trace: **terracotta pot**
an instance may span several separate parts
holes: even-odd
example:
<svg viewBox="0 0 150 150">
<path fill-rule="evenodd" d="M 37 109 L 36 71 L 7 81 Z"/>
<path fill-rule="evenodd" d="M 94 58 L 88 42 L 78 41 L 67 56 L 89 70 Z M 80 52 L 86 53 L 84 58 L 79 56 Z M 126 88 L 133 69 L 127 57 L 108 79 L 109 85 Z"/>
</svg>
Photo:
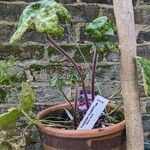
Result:
<svg viewBox="0 0 150 150">
<path fill-rule="evenodd" d="M 60 129 L 48 127 L 43 125 L 37 125 L 37 126 L 39 130 L 44 150 L 125 150 L 125 143 L 126 145 L 125 138 L 125 121 L 121 121 L 120 123 L 108 127 L 81 131 L 71 130 Z M 41 119 L 48 115 L 50 113 L 54 111 L 61 110 L 64 108 L 70 109 L 68 108 L 71 107 L 67 104 L 61 104 L 59 105 L 50 107 L 38 113 L 38 118 Z M 113 104 L 109 103 L 107 107 L 113 108 L 116 106 Z M 123 113 L 123 109 L 119 109 L 118 111 L 122 111 Z"/>
</svg>

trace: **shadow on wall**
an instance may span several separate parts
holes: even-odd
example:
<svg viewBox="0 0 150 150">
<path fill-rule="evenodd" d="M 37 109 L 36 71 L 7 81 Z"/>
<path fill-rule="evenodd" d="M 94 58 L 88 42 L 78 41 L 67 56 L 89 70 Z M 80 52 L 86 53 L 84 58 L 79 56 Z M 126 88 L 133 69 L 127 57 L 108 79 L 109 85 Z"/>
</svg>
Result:
<svg viewBox="0 0 150 150">
<path fill-rule="evenodd" d="M 150 150 L 150 143 L 146 142 L 144 144 L 144 150 Z"/>
</svg>

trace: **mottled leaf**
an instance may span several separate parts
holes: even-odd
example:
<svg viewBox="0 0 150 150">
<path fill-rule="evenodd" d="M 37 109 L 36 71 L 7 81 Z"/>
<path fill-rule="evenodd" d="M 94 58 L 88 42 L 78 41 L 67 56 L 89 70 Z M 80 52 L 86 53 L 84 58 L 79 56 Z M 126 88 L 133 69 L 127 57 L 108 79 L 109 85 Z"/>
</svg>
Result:
<svg viewBox="0 0 150 150">
<path fill-rule="evenodd" d="M 22 116 L 23 116 L 23 114 L 21 110 L 21 109 L 27 112 L 30 111 L 33 106 L 33 105 L 35 101 L 35 96 L 33 91 L 31 87 L 28 83 L 23 82 L 22 84 L 21 99 L 20 104 L 17 106 L 8 110 L 9 111 L 2 114 L 0 114 L 0 131 L 2 130 L 6 130 L 13 126 L 14 125 L 18 119 Z"/>
<path fill-rule="evenodd" d="M 55 76 L 56 77 L 53 77 L 50 81 L 51 86 L 54 87 L 59 88 L 57 89 L 62 89 L 63 88 L 65 84 L 64 80 L 59 77 Z"/>
<path fill-rule="evenodd" d="M 15 57 L 11 57 L 7 60 L 0 60 L 0 85 L 6 85 L 11 84 L 11 77 L 8 72 L 8 69 L 13 66 L 15 66 L 16 62 L 14 58 Z"/>
<path fill-rule="evenodd" d="M 68 79 L 71 83 L 72 84 L 76 85 L 74 84 L 79 83 L 81 82 L 81 81 L 80 77 L 76 74 L 72 73 L 70 73 L 68 77 Z"/>
<path fill-rule="evenodd" d="M 144 89 L 147 96 L 150 96 L 150 60 L 142 58 L 138 58 L 137 61 L 139 63 L 142 70 L 143 75 L 144 79 Z"/>
<path fill-rule="evenodd" d="M 105 16 L 101 16 L 103 17 L 99 17 L 94 20 L 86 26 L 85 30 L 86 34 L 90 35 L 91 36 L 96 40 L 101 40 L 107 36 L 110 35 L 114 35 L 114 28 L 112 22 Z"/>
<path fill-rule="evenodd" d="M 28 30 L 26 29 L 32 29 L 42 33 L 46 33 L 50 35 L 57 36 L 62 35 L 64 31 L 64 29 L 60 26 L 59 21 L 59 19 L 62 19 L 67 21 L 70 19 L 70 15 L 66 8 L 62 5 L 58 3 L 53 0 L 43 0 L 31 3 L 30 4 L 30 5 L 25 8 L 20 17 L 17 30 L 13 35 L 10 40 L 10 43 L 13 43 L 18 41 L 22 38 L 23 34 Z"/>
<path fill-rule="evenodd" d="M 95 45 L 99 53 L 100 51 L 100 54 L 103 54 L 109 51 L 116 52 L 118 52 L 118 46 L 116 42 L 112 42 L 107 40 L 102 40 L 104 41 L 95 42 Z"/>
<path fill-rule="evenodd" d="M 113 24 L 106 16 L 102 16 L 97 18 L 87 25 L 85 29 L 85 33 L 91 36 L 94 40 L 94 45 L 95 45 L 97 50 L 101 55 L 109 51 L 115 51 L 115 53 L 118 49 L 117 43 L 112 41 L 110 41 L 109 37 L 114 35 L 115 28 L 114 28 Z"/>
<path fill-rule="evenodd" d="M 26 112 L 30 111 L 32 109 L 35 102 L 35 94 L 30 84 L 26 82 L 23 82 L 22 85 L 21 98 L 20 105 L 19 103 L 20 108 Z"/>
</svg>

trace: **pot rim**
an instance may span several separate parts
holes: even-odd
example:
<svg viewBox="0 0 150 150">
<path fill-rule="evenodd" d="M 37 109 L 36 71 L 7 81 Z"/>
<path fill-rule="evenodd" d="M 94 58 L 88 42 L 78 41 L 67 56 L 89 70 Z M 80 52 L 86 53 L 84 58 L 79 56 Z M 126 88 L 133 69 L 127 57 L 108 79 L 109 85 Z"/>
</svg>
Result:
<svg viewBox="0 0 150 150">
<path fill-rule="evenodd" d="M 42 132 L 46 134 L 59 137 L 72 138 L 89 138 L 102 137 L 108 135 L 110 135 L 116 133 L 123 132 L 125 130 L 125 126 L 126 126 L 125 120 L 122 121 L 114 125 L 103 128 L 99 128 L 87 130 L 71 130 L 61 129 L 45 126 L 47 125 L 41 124 L 37 124 L 37 128 Z M 65 108 L 69 108 L 70 107 L 69 104 L 65 103 L 66 104 L 60 104 L 52 106 L 49 107 L 41 111 L 37 114 L 37 118 L 40 119 L 41 119 L 46 115 L 51 112 Z M 111 108 L 114 108 L 116 105 L 112 103 L 109 103 L 107 106 Z M 120 108 L 117 110 L 123 112 L 123 108 Z"/>
</svg>

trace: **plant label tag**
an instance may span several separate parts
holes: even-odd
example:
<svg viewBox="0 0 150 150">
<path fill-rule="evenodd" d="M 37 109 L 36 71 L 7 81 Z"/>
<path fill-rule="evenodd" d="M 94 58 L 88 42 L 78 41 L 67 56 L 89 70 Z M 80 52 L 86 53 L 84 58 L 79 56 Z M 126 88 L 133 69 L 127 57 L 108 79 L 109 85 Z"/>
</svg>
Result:
<svg viewBox="0 0 150 150">
<path fill-rule="evenodd" d="M 78 127 L 77 130 L 83 130 L 92 129 L 97 121 L 101 114 L 105 108 L 109 101 L 109 100 L 101 96 L 97 95 L 92 103 L 90 107 L 83 118 Z"/>
</svg>

